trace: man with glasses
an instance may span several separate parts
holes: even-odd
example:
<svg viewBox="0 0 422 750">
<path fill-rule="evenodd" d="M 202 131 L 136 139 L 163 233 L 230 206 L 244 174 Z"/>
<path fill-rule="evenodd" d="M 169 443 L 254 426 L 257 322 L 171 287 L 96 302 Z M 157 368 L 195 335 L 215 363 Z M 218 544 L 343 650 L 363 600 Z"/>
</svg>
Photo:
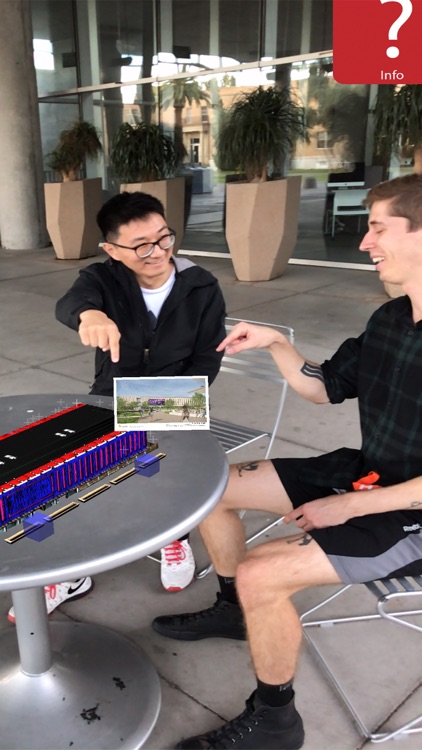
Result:
<svg viewBox="0 0 422 750">
<path fill-rule="evenodd" d="M 113 377 L 207 375 L 211 384 L 218 372 L 222 355 L 215 351 L 224 328 L 225 304 L 215 276 L 186 259 L 172 257 L 176 234 L 167 224 L 161 202 L 149 194 L 124 192 L 111 198 L 98 213 L 97 222 L 105 239 L 101 246 L 110 258 L 104 263 L 95 263 L 80 271 L 79 277 L 64 297 L 57 302 L 56 315 L 61 322 L 77 331 L 84 345 L 96 348 L 96 372 L 91 394 L 113 395 Z"/>
<path fill-rule="evenodd" d="M 113 395 L 113 377 L 172 376 L 207 376 L 211 385 L 219 370 L 222 353 L 215 350 L 225 335 L 225 303 L 216 278 L 210 273 L 186 259 L 172 257 L 176 234 L 167 224 L 162 203 L 152 196 L 141 192 L 124 192 L 108 200 L 97 214 L 97 222 L 104 237 L 103 248 L 109 257 L 105 262 L 98 262 L 80 270 L 79 276 L 70 289 L 57 303 L 56 314 L 59 321 L 78 332 L 83 345 L 96 348 L 94 383 L 90 393 L 108 396 Z M 193 579 L 195 564 L 187 536 L 162 549 L 161 577 L 164 587 L 170 591 L 178 591 L 186 587 Z M 56 594 L 53 602 L 46 591 L 47 605 L 49 612 L 68 598 L 66 589 L 74 587 L 73 582 L 55 586 Z M 91 590 L 85 583 L 84 594 Z"/>
</svg>

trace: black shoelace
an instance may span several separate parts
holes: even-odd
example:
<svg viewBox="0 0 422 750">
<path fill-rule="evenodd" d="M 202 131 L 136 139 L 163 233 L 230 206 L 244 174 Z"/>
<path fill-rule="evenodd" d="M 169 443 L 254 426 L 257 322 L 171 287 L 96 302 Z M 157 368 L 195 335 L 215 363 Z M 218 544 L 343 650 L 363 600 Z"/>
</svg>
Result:
<svg viewBox="0 0 422 750">
<path fill-rule="evenodd" d="M 225 608 L 224 605 L 229 603 L 222 599 L 220 593 L 217 593 L 217 599 L 216 603 L 212 606 L 206 609 L 197 612 L 191 613 L 187 613 L 179 615 L 179 622 L 184 623 L 193 622 L 197 622 L 202 619 L 207 619 L 214 616 L 220 612 Z"/>
<path fill-rule="evenodd" d="M 247 733 L 251 733 L 258 724 L 258 720 L 252 717 L 255 710 L 254 701 L 254 693 L 246 702 L 246 709 L 237 717 L 228 722 L 219 729 L 207 735 L 207 740 L 210 744 L 210 747 L 219 748 L 227 748 L 231 747 Z"/>
</svg>

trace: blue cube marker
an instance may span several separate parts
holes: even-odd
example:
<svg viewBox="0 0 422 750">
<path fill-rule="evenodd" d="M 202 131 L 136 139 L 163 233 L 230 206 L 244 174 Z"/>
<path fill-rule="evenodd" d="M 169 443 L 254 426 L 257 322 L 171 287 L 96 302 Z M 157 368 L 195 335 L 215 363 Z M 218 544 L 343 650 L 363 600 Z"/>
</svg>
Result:
<svg viewBox="0 0 422 750">
<path fill-rule="evenodd" d="M 52 519 L 49 515 L 45 515 L 40 513 L 35 513 L 30 517 L 23 519 L 23 525 L 25 534 L 35 541 L 40 542 L 53 535 L 54 533 L 54 524 Z"/>
<path fill-rule="evenodd" d="M 142 476 L 148 477 L 152 477 L 160 471 L 160 459 L 165 457 L 165 453 L 159 453 L 161 454 L 153 455 L 141 456 L 135 459 L 135 471 Z"/>
</svg>

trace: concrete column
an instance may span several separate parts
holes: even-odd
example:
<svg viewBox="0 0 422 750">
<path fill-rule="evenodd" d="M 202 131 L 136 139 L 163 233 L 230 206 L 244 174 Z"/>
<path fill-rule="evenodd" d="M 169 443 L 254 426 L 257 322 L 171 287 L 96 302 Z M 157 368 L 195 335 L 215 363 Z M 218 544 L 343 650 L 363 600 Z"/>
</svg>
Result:
<svg viewBox="0 0 422 750">
<path fill-rule="evenodd" d="M 7 249 L 35 249 L 48 245 L 48 236 L 45 226 L 42 155 L 35 70 L 33 62 L 32 29 L 29 0 L 1 0 L 0 46 L 0 124 L 1 144 L 0 195 L 0 233 L 2 246 Z"/>
<path fill-rule="evenodd" d="M 316 4 L 311 1 L 313 0 L 303 0 L 302 17 L 302 22 L 301 45 L 300 54 L 306 54 L 310 52 L 311 42 L 312 12 L 313 10 L 313 5 L 316 6 Z M 316 7 L 314 8 L 316 11 Z"/>
</svg>

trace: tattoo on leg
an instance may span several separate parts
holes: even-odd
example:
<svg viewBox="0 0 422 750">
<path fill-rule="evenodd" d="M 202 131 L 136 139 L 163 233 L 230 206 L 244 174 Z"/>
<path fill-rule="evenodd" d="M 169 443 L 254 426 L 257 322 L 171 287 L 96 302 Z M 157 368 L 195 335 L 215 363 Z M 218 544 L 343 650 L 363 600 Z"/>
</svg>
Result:
<svg viewBox="0 0 422 750">
<path fill-rule="evenodd" d="M 258 470 L 259 462 L 250 462 L 246 463 L 237 465 L 237 468 L 239 477 L 242 477 L 242 472 L 245 471 L 254 471 Z"/>
<path fill-rule="evenodd" d="M 303 366 L 300 371 L 303 374 L 308 377 L 316 378 L 322 382 L 325 383 L 324 377 L 322 372 L 322 368 L 318 365 L 314 365 L 309 363 L 305 361 Z"/>
<path fill-rule="evenodd" d="M 298 543 L 298 546 L 306 546 L 312 542 L 313 540 L 312 536 L 305 532 L 305 533 L 298 538 L 290 540 L 287 540 L 287 544 L 293 544 Z"/>
</svg>

